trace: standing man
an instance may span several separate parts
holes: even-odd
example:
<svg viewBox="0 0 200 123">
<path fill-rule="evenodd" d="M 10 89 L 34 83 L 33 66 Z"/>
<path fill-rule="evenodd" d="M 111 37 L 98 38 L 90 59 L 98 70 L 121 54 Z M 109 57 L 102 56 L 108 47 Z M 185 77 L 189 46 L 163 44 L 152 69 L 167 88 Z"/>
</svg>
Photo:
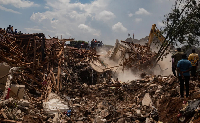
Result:
<svg viewBox="0 0 200 123">
<path fill-rule="evenodd" d="M 178 61 L 182 59 L 182 55 L 185 53 L 181 51 L 181 48 L 177 48 L 177 52 L 172 56 L 173 60 L 172 65 L 172 71 L 173 69 L 175 73 L 175 71 L 177 66 Z M 179 73 L 177 70 L 177 75 L 178 77 Z"/>
<path fill-rule="evenodd" d="M 11 34 L 13 34 L 13 25 L 11 28 Z"/>
<path fill-rule="evenodd" d="M 191 63 L 192 64 L 191 75 L 193 78 L 193 80 L 196 80 L 196 73 L 198 64 L 199 58 L 198 54 L 195 53 L 195 49 L 192 49 L 192 53 L 189 55 L 188 59 Z"/>
<path fill-rule="evenodd" d="M 176 75 L 176 66 L 174 62 L 174 56 L 172 56 L 172 71 L 174 75 L 175 77 Z"/>
<path fill-rule="evenodd" d="M 11 33 L 11 26 L 10 24 L 8 28 L 7 26 L 6 33 Z"/>
<path fill-rule="evenodd" d="M 186 98 L 188 98 L 189 94 L 189 85 L 190 75 L 189 71 L 191 70 L 192 66 L 191 62 L 188 60 L 187 61 L 187 57 L 186 54 L 183 54 L 182 56 L 182 60 L 178 61 L 177 68 L 177 69 L 179 72 L 178 79 L 179 77 L 180 85 L 180 92 L 181 98 L 184 98 L 184 83 L 185 81 L 186 91 Z"/>
<path fill-rule="evenodd" d="M 17 29 L 15 29 L 15 34 L 17 34 Z"/>
</svg>

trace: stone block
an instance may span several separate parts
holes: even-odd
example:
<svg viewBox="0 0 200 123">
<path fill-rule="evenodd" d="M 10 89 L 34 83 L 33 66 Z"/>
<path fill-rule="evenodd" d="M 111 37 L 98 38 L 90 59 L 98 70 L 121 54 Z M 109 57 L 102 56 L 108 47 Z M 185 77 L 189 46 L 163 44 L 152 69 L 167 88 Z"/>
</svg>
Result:
<svg viewBox="0 0 200 123">
<path fill-rule="evenodd" d="M 10 96 L 11 97 L 17 95 L 17 96 L 19 99 L 23 99 L 25 89 L 25 85 L 19 85 L 13 84 L 15 85 L 11 85 L 11 91 L 15 94 L 10 93 L 9 97 Z"/>
</svg>

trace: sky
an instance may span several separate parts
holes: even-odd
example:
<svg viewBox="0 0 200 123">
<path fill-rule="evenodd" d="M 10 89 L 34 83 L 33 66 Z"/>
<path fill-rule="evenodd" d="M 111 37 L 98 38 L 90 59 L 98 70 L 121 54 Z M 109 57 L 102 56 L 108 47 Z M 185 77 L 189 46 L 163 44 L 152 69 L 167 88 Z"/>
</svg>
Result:
<svg viewBox="0 0 200 123">
<path fill-rule="evenodd" d="M 156 24 L 159 29 L 164 26 L 162 22 L 164 19 L 164 15 L 168 14 L 171 10 L 172 6 L 175 2 L 175 0 L 0 0 L 0 28 L 5 28 L 9 26 L 7 25 L 12 25 L 14 28 L 23 33 L 44 33 L 47 38 L 51 37 L 55 37 L 64 38 L 74 38 L 77 40 L 91 41 L 92 39 L 96 39 L 103 42 L 105 44 L 114 45 L 117 39 L 124 40 L 128 37 L 128 33 L 132 36 L 134 32 L 134 39 L 140 39 L 145 37 L 149 35 L 152 24 Z"/>
</svg>

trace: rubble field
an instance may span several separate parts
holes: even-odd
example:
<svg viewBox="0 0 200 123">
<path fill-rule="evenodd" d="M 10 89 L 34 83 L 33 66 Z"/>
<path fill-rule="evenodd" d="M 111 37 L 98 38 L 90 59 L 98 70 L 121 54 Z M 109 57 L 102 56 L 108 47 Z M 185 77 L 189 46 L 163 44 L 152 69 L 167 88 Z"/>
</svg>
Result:
<svg viewBox="0 0 200 123">
<path fill-rule="evenodd" d="M 190 80 L 190 95 L 188 99 L 180 99 L 179 90 L 179 82 L 177 78 L 171 75 L 167 76 L 163 76 L 144 73 L 140 74 L 140 79 L 133 80 L 129 82 L 123 82 L 116 80 L 112 77 L 113 73 L 112 69 L 107 67 L 100 59 L 95 49 L 86 50 L 65 46 L 65 41 L 70 41 L 75 39 L 62 39 L 54 38 L 46 39 L 43 33 L 35 34 L 19 34 L 21 35 L 7 34 L 2 28 L 0 31 L 0 86 L 1 99 L 0 104 L 0 121 L 13 123 L 17 122 L 40 123 L 46 122 L 47 123 L 113 123 L 168 123 L 191 122 L 196 123 L 200 122 L 200 86 L 199 79 L 195 81 Z M 134 54 L 142 55 L 138 64 L 146 63 L 145 58 L 150 58 L 156 54 L 150 52 L 148 47 L 127 43 L 133 48 L 137 46 L 139 51 L 131 52 L 131 58 L 126 61 L 129 67 L 134 63 Z M 115 58 L 116 51 L 111 52 L 113 59 Z M 144 52 L 141 47 L 145 47 L 147 49 Z M 118 46 L 119 49 L 124 47 Z M 137 64 L 133 64 L 138 68 Z"/>
</svg>

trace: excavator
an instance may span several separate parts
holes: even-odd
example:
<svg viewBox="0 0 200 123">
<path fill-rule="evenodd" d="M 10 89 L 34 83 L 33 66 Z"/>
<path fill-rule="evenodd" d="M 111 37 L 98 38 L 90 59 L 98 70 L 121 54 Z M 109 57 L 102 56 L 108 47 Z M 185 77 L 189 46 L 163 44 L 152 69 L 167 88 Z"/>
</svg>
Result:
<svg viewBox="0 0 200 123">
<path fill-rule="evenodd" d="M 126 65 L 133 65 L 137 64 L 137 66 L 132 68 L 134 71 L 136 68 L 136 67 L 140 69 L 140 68 L 143 69 L 147 68 L 148 65 L 149 71 L 157 65 L 157 62 L 154 61 L 159 61 L 159 57 L 162 57 L 163 55 L 163 53 L 157 52 L 153 53 L 152 51 L 153 55 L 149 57 L 149 59 L 144 62 L 139 64 L 138 61 L 140 60 L 133 61 L 135 60 L 133 59 L 140 58 L 142 54 L 135 49 L 138 49 L 137 46 L 141 48 L 148 49 L 149 49 L 151 45 L 154 40 L 154 36 L 158 38 L 158 39 L 161 43 L 161 44 L 165 42 L 168 44 L 168 41 L 166 41 L 164 36 L 163 36 L 159 30 L 158 28 L 157 30 L 156 24 L 153 24 L 148 38 L 148 43 L 147 41 L 146 45 L 135 44 L 134 42 L 129 42 L 121 41 L 122 43 L 126 43 L 125 47 L 124 45 L 122 45 L 117 39 L 114 47 L 107 55 L 108 58 L 109 56 L 109 59 L 114 61 L 118 63 L 120 67 L 121 66 L 126 67 Z M 163 49 L 168 45 L 163 45 L 162 47 Z M 159 65 L 162 73 L 164 70 L 163 71 Z M 131 68 L 131 66 L 127 67 L 130 68 Z M 121 52 L 121 56 L 119 52 Z M 120 55 L 120 56 L 119 58 L 118 55 Z M 170 46 L 169 48 L 171 49 Z M 149 48 L 146 48 L 147 47 Z M 129 57 L 126 57 L 127 56 Z"/>
<path fill-rule="evenodd" d="M 158 28 L 157 30 L 156 24 L 153 24 L 149 35 L 148 42 L 148 46 L 150 47 L 154 37 L 155 36 L 158 38 L 161 43 L 163 43 L 165 39 L 165 38 L 161 33 L 159 30 Z"/>
<path fill-rule="evenodd" d="M 161 49 L 165 49 L 165 48 L 169 42 L 166 40 L 165 39 L 165 37 L 164 37 L 156 26 L 156 24 L 153 24 L 151 29 L 150 32 L 148 39 L 148 46 L 150 47 L 153 41 L 155 35 L 161 43 L 161 44 L 165 41 L 165 42 Z M 168 48 L 171 53 L 174 53 L 175 52 L 175 48 L 171 43 L 170 46 Z M 159 52 L 158 51 L 157 61 L 158 61 L 160 56 L 161 56 L 163 55 Z"/>
</svg>

